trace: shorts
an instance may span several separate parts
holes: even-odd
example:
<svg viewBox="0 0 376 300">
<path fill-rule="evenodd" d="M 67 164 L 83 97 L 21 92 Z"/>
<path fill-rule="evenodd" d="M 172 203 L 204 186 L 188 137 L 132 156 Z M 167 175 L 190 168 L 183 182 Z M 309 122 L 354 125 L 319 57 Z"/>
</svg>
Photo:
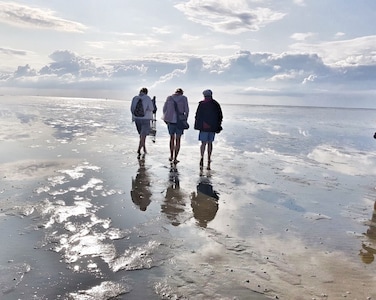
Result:
<svg viewBox="0 0 376 300">
<path fill-rule="evenodd" d="M 175 123 L 168 123 L 167 125 L 169 134 L 171 135 L 175 135 L 179 136 L 183 135 L 183 131 L 184 131 L 183 129 L 179 129 L 177 128 L 177 124 Z"/>
<path fill-rule="evenodd" d="M 199 141 L 206 142 L 213 142 L 215 137 L 215 132 L 208 132 L 200 131 L 199 134 Z"/>
<path fill-rule="evenodd" d="M 138 133 L 142 136 L 146 136 L 149 135 L 151 127 L 150 126 L 150 120 L 148 119 L 135 119 L 135 122 Z"/>
</svg>

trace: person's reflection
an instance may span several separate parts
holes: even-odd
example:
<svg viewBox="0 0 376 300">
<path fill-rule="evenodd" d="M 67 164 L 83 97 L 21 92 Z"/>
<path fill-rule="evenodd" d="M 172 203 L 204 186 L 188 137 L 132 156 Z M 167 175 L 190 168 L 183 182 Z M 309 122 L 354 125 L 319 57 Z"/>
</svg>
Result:
<svg viewBox="0 0 376 300">
<path fill-rule="evenodd" d="M 207 174 L 205 177 L 201 172 L 199 182 L 197 186 L 197 192 L 193 192 L 191 195 L 191 204 L 193 211 L 193 215 L 197 222 L 200 227 L 206 228 L 208 223 L 214 219 L 218 210 L 218 202 L 219 198 L 218 193 L 214 190 L 210 180 L 210 174 Z"/>
<path fill-rule="evenodd" d="M 146 211 L 147 207 L 151 202 L 150 197 L 151 199 L 150 184 L 150 180 L 149 175 L 145 167 L 145 162 L 144 158 L 139 158 L 139 168 L 135 178 L 132 178 L 132 185 L 131 196 L 133 203 L 137 205 L 141 211 Z"/>
<path fill-rule="evenodd" d="M 360 255 L 362 259 L 363 262 L 369 264 L 373 262 L 374 260 L 374 255 L 376 255 L 376 202 L 375 200 L 374 207 L 372 217 L 368 224 L 369 228 L 365 234 L 368 238 L 368 242 L 367 243 L 363 242 L 362 245 L 362 250 L 360 251 Z"/>
<path fill-rule="evenodd" d="M 175 165 L 171 165 L 169 176 L 169 185 L 166 191 L 165 200 L 161 207 L 161 211 L 166 215 L 170 222 L 174 226 L 179 226 L 182 222 L 181 218 L 185 210 L 185 206 L 183 194 L 180 190 L 179 179 L 179 174 L 177 169 Z"/>
</svg>

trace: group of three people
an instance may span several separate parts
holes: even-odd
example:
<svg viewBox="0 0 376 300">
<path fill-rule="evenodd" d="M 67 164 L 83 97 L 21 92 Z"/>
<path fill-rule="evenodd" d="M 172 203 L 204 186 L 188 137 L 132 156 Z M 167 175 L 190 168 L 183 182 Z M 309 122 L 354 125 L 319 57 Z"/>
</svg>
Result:
<svg viewBox="0 0 376 300">
<path fill-rule="evenodd" d="M 223 116 L 220 104 L 213 98 L 213 92 L 208 89 L 203 91 L 204 99 L 199 102 L 196 112 L 195 118 L 194 129 L 199 130 L 199 141 L 201 141 L 200 152 L 201 156 L 200 161 L 200 167 L 203 167 L 204 161 L 204 155 L 207 148 L 207 169 L 210 169 L 211 157 L 213 149 L 213 142 L 216 134 L 222 130 L 222 124 Z M 170 146 L 170 155 L 169 159 L 171 163 L 178 164 L 178 155 L 180 150 L 181 138 L 185 130 L 178 127 L 178 113 L 184 115 L 188 120 L 189 110 L 188 100 L 181 88 L 177 88 L 175 93 L 167 97 L 163 107 L 163 114 L 162 119 L 166 123 L 170 137 L 169 148 Z M 146 137 L 150 132 L 150 123 L 153 118 L 153 114 L 156 110 L 156 106 L 148 95 L 148 88 L 142 88 L 137 96 L 133 97 L 131 105 L 132 119 L 135 122 L 137 130 L 140 136 L 139 144 L 137 152 L 140 157 L 142 151 L 146 152 L 146 147 L 145 145 Z M 138 116 L 135 111 L 139 100 L 141 98 L 144 111 L 144 116 Z"/>
</svg>

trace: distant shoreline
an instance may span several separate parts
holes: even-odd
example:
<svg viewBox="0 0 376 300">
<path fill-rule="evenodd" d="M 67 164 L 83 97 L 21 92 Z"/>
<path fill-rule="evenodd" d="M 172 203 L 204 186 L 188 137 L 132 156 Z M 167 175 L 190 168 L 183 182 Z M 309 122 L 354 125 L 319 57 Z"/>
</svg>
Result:
<svg viewBox="0 0 376 300">
<path fill-rule="evenodd" d="M 230 103 L 222 102 L 221 105 L 228 106 L 242 106 L 246 107 L 250 106 L 257 107 L 270 107 L 293 108 L 303 108 L 330 109 L 334 109 L 355 110 L 353 109 L 362 110 L 376 110 L 376 107 L 356 107 L 336 106 L 308 105 L 310 104 L 305 105 L 283 104 L 270 104 L 248 103 Z M 104 98 L 82 97 L 70 96 L 54 96 L 32 95 L 18 95 L 0 94 L 0 101 L 2 97 L 23 98 L 27 98 L 29 97 L 42 99 L 45 98 L 55 99 L 59 98 L 69 100 L 73 100 L 75 99 L 81 101 L 100 101 L 123 102 L 130 102 L 132 99 L 126 99 Z M 160 99 L 159 105 L 164 102 Z M 197 101 L 195 101 L 191 104 L 196 104 Z"/>
</svg>

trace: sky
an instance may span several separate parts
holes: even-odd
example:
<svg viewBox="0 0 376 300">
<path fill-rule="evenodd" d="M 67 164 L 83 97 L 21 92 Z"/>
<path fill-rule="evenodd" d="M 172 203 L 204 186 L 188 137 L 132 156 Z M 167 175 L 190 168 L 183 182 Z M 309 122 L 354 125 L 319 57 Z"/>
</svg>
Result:
<svg viewBox="0 0 376 300">
<path fill-rule="evenodd" d="M 136 0 L 51 0 L 47 1 L 25 0 L 21 1 L 0 1 L 0 94 L 6 95 L 10 94 L 129 99 L 136 95 L 141 87 L 147 87 L 150 95 L 162 101 L 177 88 L 181 87 L 188 98 L 196 102 L 202 99 L 202 90 L 212 88 L 214 98 L 225 103 L 282 104 L 353 107 L 376 107 L 376 0 L 278 0 L 274 1 L 262 0 Z"/>
</svg>

